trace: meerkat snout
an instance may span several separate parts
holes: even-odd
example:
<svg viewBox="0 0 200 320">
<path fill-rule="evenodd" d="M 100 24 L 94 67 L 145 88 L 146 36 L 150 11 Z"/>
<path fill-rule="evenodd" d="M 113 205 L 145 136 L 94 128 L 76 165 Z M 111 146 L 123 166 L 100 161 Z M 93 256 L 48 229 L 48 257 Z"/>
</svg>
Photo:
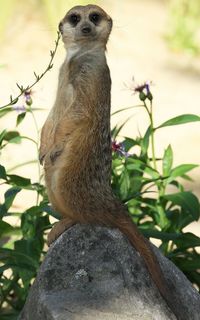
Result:
<svg viewBox="0 0 200 320">
<path fill-rule="evenodd" d="M 90 34 L 92 30 L 92 29 L 89 25 L 85 24 L 86 25 L 83 25 L 81 30 L 83 34 Z"/>
<path fill-rule="evenodd" d="M 112 20 L 104 10 L 99 7 L 95 5 L 88 5 L 84 6 L 76 6 L 69 10 L 65 16 L 59 24 L 59 29 L 62 35 L 63 41 L 67 50 L 69 47 L 76 45 L 88 44 L 92 42 L 93 44 L 97 43 L 105 48 L 112 28 Z"/>
</svg>

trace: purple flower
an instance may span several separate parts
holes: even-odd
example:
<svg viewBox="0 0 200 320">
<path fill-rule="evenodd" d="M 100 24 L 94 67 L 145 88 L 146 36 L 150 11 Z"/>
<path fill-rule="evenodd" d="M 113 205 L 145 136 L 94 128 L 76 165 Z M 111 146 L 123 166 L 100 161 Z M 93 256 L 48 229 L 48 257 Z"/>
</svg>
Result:
<svg viewBox="0 0 200 320">
<path fill-rule="evenodd" d="M 140 92 L 138 93 L 142 92 L 143 92 L 143 91 L 146 87 L 146 83 L 140 85 L 138 85 L 134 87 L 134 93 Z"/>
<path fill-rule="evenodd" d="M 147 96 L 150 92 L 150 87 L 152 84 L 152 82 L 151 81 L 147 81 L 142 84 L 138 85 L 137 85 L 134 87 L 134 91 L 135 93 L 140 92 L 138 93 L 145 91 L 143 90 L 147 91 L 145 92 Z"/>
<path fill-rule="evenodd" d="M 138 85 L 135 86 L 133 90 L 134 90 L 134 93 L 139 93 L 139 96 L 141 101 L 145 101 L 146 99 L 146 98 L 151 101 L 152 101 L 153 97 L 150 90 L 150 85 L 153 83 L 149 81 L 147 81 L 142 84 Z"/>
<path fill-rule="evenodd" d="M 26 112 L 26 109 L 24 105 L 19 106 L 17 105 L 18 106 L 14 105 L 13 104 L 12 109 L 15 110 L 18 114 Z"/>
<path fill-rule="evenodd" d="M 118 154 L 126 157 L 126 158 L 130 156 L 131 156 L 131 154 L 125 151 L 125 147 L 124 147 L 123 143 L 117 143 L 116 141 L 112 141 L 112 151 L 118 153 Z"/>
<path fill-rule="evenodd" d="M 146 81 L 145 86 L 145 87 L 147 94 L 147 96 L 150 92 L 150 83 L 149 82 L 147 83 Z"/>
<path fill-rule="evenodd" d="M 32 94 L 31 90 L 28 90 L 24 92 L 25 102 L 28 106 L 32 105 L 32 99 L 31 94 Z"/>
</svg>

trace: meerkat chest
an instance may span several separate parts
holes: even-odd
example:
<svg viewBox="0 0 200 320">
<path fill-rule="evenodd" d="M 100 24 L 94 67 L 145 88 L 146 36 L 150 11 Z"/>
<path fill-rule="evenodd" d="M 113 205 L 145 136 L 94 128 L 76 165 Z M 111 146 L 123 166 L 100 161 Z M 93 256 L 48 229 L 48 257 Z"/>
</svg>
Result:
<svg viewBox="0 0 200 320">
<path fill-rule="evenodd" d="M 55 122 L 57 120 L 63 119 L 62 118 L 69 110 L 74 101 L 74 97 L 75 95 L 73 86 L 70 82 L 69 77 L 69 73 L 67 65 L 65 65 L 61 68 L 59 77 L 57 94 L 55 103 L 52 111 Z"/>
</svg>

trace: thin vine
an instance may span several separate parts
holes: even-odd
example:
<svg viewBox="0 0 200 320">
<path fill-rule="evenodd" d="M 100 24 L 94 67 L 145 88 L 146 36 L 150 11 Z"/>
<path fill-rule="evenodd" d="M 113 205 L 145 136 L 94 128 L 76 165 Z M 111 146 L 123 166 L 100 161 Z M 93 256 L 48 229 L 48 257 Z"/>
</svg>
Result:
<svg viewBox="0 0 200 320">
<path fill-rule="evenodd" d="M 61 36 L 61 34 L 58 30 L 57 32 L 57 38 L 55 41 L 55 46 L 54 50 L 50 50 L 50 54 L 51 58 L 45 70 L 39 75 L 34 72 L 35 80 L 32 84 L 25 87 L 16 83 L 17 86 L 20 91 L 20 92 L 14 99 L 11 94 L 10 96 L 10 102 L 0 107 L 0 110 L 10 106 L 16 104 L 21 96 L 25 94 L 26 92 L 31 90 L 44 76 L 47 72 L 51 70 L 53 66 L 53 62 L 59 43 Z"/>
</svg>

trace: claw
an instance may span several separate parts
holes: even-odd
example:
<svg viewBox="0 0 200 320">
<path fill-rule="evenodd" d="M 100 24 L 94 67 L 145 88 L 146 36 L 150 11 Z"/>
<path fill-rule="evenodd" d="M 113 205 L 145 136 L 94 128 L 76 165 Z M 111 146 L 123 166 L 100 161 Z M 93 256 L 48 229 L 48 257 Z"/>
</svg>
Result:
<svg viewBox="0 0 200 320">
<path fill-rule="evenodd" d="M 39 155 L 39 159 L 40 165 L 43 165 L 44 160 L 45 156 L 46 155 Z"/>
</svg>

